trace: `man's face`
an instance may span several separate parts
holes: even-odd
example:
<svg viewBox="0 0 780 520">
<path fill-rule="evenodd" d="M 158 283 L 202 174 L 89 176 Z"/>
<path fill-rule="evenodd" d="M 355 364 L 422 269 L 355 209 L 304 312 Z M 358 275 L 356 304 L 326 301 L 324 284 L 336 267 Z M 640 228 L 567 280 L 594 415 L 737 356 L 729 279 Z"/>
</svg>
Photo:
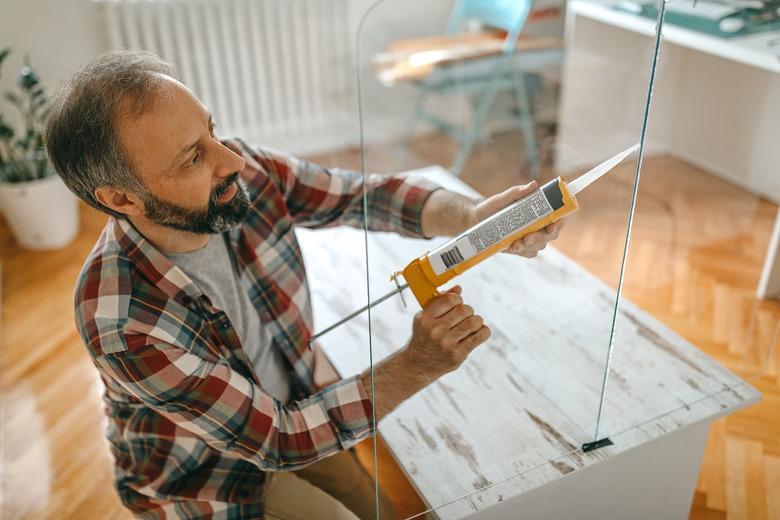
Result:
<svg viewBox="0 0 780 520">
<path fill-rule="evenodd" d="M 245 160 L 220 143 L 214 134 L 214 125 L 208 111 L 191 92 L 175 80 L 166 79 L 163 89 L 156 94 L 151 107 L 139 115 L 120 109 L 119 137 L 123 147 L 130 160 L 132 169 L 145 188 L 138 196 L 143 204 L 144 217 L 154 223 L 177 230 L 200 234 L 218 233 L 234 227 L 242 220 L 248 209 L 248 197 L 238 172 L 244 168 Z"/>
</svg>

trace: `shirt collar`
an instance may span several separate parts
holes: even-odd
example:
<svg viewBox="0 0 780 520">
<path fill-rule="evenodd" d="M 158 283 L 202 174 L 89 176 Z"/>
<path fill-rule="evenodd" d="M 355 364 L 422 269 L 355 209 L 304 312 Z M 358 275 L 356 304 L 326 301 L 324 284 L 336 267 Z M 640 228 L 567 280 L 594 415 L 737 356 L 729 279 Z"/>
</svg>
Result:
<svg viewBox="0 0 780 520">
<path fill-rule="evenodd" d="M 128 220 L 112 219 L 109 225 L 113 225 L 113 231 L 117 241 L 133 263 L 146 277 L 160 289 L 172 298 L 179 300 L 186 305 L 204 295 L 196 284 L 178 267 L 137 231 Z"/>
</svg>

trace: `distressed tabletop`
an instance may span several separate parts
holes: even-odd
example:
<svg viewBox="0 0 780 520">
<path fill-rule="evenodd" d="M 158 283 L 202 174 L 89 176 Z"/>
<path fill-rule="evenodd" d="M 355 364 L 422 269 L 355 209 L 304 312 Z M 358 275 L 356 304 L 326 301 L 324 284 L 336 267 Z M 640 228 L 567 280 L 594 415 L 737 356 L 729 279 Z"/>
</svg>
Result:
<svg viewBox="0 0 780 520">
<path fill-rule="evenodd" d="M 722 415 L 760 399 L 759 392 L 627 300 L 621 300 L 611 364 L 598 432 L 599 438 L 609 436 L 614 445 L 584 454 L 579 447 L 595 439 L 615 298 L 615 292 L 549 245 L 537 258 L 530 260 L 499 253 L 454 280 L 463 287 L 463 299 L 485 318 L 493 333 L 489 340 L 475 350 L 458 370 L 448 374 L 404 403 L 378 425 L 384 441 L 427 504 L 442 518 L 459 518 L 692 423 Z M 317 332 L 366 303 L 366 239 L 362 230 L 338 228 L 318 231 L 298 230 L 310 283 Z M 372 309 L 370 342 L 367 312 L 317 340 L 341 377 L 355 375 L 403 346 L 410 336 L 412 316 L 420 309 L 410 292 L 405 292 L 406 309 L 397 295 Z M 447 239 L 416 240 L 385 233 L 368 233 L 368 261 L 372 301 L 394 288 L 388 277 L 416 257 L 442 244 Z M 437 166 L 409 173 L 426 176 L 454 190 L 476 195 L 470 188 Z"/>
</svg>

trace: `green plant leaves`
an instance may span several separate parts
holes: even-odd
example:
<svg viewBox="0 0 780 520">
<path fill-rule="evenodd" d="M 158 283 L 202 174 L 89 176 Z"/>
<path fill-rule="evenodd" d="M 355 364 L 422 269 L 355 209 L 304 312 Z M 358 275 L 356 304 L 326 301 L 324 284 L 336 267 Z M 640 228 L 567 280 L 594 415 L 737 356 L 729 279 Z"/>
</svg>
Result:
<svg viewBox="0 0 780 520">
<path fill-rule="evenodd" d="M 29 92 L 40 82 L 38 75 L 28 66 L 26 65 L 21 68 L 17 84 L 24 90 Z"/>
<path fill-rule="evenodd" d="M 50 110 L 46 93 L 38 75 L 29 64 L 25 57 L 25 65 L 21 68 L 17 81 L 20 92 L 4 92 L 3 98 L 21 112 L 22 119 L 26 122 L 24 132 L 17 133 L 0 114 L 0 182 L 23 182 L 43 178 L 53 174 L 43 149 L 42 124 Z M 10 53 L 10 48 L 0 50 L 0 66 Z"/>
<path fill-rule="evenodd" d="M 0 140 L 9 141 L 15 136 L 14 130 L 6 124 L 3 118 L 2 114 L 0 114 Z"/>
<path fill-rule="evenodd" d="M 16 106 L 20 108 L 22 107 L 22 102 L 21 98 L 14 93 L 12 92 L 5 92 L 4 97 L 6 100 L 10 102 Z"/>
<path fill-rule="evenodd" d="M 2 63 L 9 54 L 10 54 L 11 50 L 10 48 L 5 48 L 7 49 L 0 50 L 0 65 L 1 67 Z"/>
</svg>

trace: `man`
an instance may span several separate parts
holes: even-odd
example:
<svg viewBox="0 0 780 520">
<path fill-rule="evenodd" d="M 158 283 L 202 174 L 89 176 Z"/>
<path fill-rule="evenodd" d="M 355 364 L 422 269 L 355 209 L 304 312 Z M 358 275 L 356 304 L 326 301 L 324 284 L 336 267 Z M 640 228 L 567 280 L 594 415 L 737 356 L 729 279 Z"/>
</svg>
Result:
<svg viewBox="0 0 780 520">
<path fill-rule="evenodd" d="M 142 518 L 374 518 L 373 483 L 347 449 L 374 433 L 372 410 L 377 421 L 410 396 L 462 363 L 470 351 L 488 338 L 489 329 L 462 300 L 456 287 L 434 300 L 415 317 L 409 340 L 399 352 L 374 368 L 374 383 L 383 389 L 372 406 L 368 372 L 318 390 L 313 383 L 312 320 L 305 273 L 293 227 L 362 226 L 362 184 L 358 173 L 330 170 L 237 140 L 218 141 L 210 113 L 186 87 L 174 79 L 171 67 L 149 53 L 113 52 L 100 56 L 67 79 L 55 97 L 45 136 L 49 158 L 67 185 L 84 201 L 112 216 L 85 263 L 75 291 L 76 324 L 105 384 L 105 407 L 109 420 L 107 434 L 116 463 L 116 485 L 123 504 Z M 478 203 L 422 182 L 387 176 L 371 176 L 367 182 L 370 228 L 419 237 L 457 234 L 535 187 L 517 187 Z M 509 251 L 530 257 L 558 234 L 557 225 L 512 244 Z M 391 508 L 382 498 L 383 518 L 392 517 Z"/>
</svg>

